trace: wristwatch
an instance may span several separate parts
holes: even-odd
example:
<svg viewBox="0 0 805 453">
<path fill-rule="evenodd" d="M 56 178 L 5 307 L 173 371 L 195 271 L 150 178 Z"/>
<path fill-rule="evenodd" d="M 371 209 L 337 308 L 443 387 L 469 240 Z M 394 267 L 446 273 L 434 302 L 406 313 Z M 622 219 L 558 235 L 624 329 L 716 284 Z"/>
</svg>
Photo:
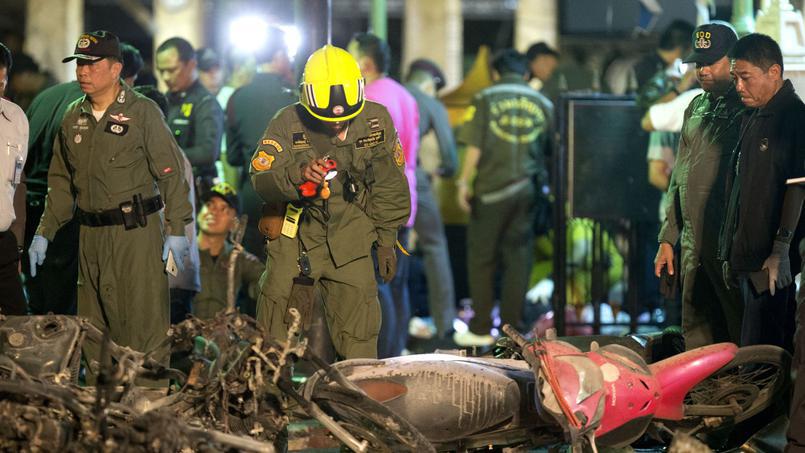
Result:
<svg viewBox="0 0 805 453">
<path fill-rule="evenodd" d="M 775 240 L 780 241 L 787 243 L 790 243 L 793 238 L 793 233 L 792 231 L 782 227 L 780 227 L 777 232 L 776 237 L 775 235 Z"/>
</svg>

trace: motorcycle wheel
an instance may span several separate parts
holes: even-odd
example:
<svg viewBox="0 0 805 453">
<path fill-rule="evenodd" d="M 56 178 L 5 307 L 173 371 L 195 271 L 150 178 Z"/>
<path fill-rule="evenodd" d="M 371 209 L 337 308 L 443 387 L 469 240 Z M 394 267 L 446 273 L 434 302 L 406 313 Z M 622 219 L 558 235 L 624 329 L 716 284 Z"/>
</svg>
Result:
<svg viewBox="0 0 805 453">
<path fill-rule="evenodd" d="M 725 416 L 724 412 L 740 406 L 740 411 L 733 416 L 727 416 L 735 425 L 756 415 L 776 402 L 787 389 L 789 384 L 790 355 L 785 349 L 770 345 L 754 345 L 738 349 L 735 357 L 730 362 L 693 388 L 685 397 L 685 417 L 709 417 Z"/>
<path fill-rule="evenodd" d="M 435 452 L 433 445 L 411 424 L 381 404 L 356 391 L 337 386 L 319 385 L 312 394 L 312 400 L 326 413 L 334 419 L 337 423 L 360 441 L 364 440 L 368 442 L 368 451 L 375 452 L 398 452 L 402 451 L 417 452 Z"/>
</svg>

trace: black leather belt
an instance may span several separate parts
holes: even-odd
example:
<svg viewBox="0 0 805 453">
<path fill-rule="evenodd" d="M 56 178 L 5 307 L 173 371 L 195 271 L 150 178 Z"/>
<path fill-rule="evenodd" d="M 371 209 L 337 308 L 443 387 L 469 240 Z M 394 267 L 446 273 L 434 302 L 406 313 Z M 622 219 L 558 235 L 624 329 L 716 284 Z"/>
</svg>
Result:
<svg viewBox="0 0 805 453">
<path fill-rule="evenodd" d="M 132 210 L 136 211 L 140 208 L 135 204 L 131 202 L 121 203 L 121 207 L 94 213 L 84 211 L 78 207 L 76 214 L 76 218 L 80 224 L 93 227 L 117 225 L 127 224 L 124 216 L 130 214 Z M 139 204 L 141 207 L 143 217 L 159 211 L 164 205 L 160 195 L 150 198 L 142 200 Z M 139 226 L 145 226 L 144 224 Z"/>
</svg>

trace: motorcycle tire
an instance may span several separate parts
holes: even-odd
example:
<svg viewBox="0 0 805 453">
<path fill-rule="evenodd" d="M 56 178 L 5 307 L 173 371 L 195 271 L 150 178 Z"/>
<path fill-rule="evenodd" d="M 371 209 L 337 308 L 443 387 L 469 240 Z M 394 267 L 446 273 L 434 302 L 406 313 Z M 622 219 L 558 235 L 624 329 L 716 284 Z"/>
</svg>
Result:
<svg viewBox="0 0 805 453">
<path fill-rule="evenodd" d="M 696 386 L 685 397 L 685 417 L 714 417 L 723 416 L 730 419 L 734 425 L 749 419 L 773 405 L 787 390 L 790 383 L 789 374 L 791 359 L 790 353 L 781 348 L 770 345 L 754 345 L 738 349 L 735 357 L 728 363 Z M 737 404 L 741 408 L 740 412 L 732 416 L 724 414 Z"/>
<path fill-rule="evenodd" d="M 343 428 L 359 440 L 366 440 L 369 445 L 367 451 L 376 452 L 435 452 L 433 445 L 410 423 L 381 404 L 356 391 L 337 386 L 325 385 L 319 385 L 313 392 L 311 398 L 321 409 L 331 417 Z"/>
</svg>

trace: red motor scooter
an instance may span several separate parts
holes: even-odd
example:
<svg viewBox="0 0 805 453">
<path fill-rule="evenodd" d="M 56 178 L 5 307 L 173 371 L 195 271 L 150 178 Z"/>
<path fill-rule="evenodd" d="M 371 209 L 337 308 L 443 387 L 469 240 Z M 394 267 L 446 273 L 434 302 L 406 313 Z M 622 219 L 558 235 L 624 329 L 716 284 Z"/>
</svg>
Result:
<svg viewBox="0 0 805 453">
<path fill-rule="evenodd" d="M 599 345 L 594 341 L 586 353 L 550 333 L 546 339 L 526 340 L 508 325 L 503 328 L 509 337 L 499 342 L 507 352 L 504 358 L 473 358 L 443 353 L 414 355 L 381 360 L 354 359 L 333 365 L 373 399 L 382 403 L 410 422 L 440 450 L 468 451 L 496 447 L 535 447 L 564 443 L 579 447 L 585 444 L 615 447 L 629 445 L 647 434 L 666 443 L 678 429 L 706 440 L 706 435 L 744 421 L 771 406 L 787 390 L 790 356 L 781 348 L 765 345 L 740 348 L 730 343 L 721 343 L 692 350 L 649 364 L 634 350 L 618 344 Z M 304 392 L 311 393 L 319 386 L 328 384 L 326 376 L 319 373 L 307 382 Z"/>
</svg>

